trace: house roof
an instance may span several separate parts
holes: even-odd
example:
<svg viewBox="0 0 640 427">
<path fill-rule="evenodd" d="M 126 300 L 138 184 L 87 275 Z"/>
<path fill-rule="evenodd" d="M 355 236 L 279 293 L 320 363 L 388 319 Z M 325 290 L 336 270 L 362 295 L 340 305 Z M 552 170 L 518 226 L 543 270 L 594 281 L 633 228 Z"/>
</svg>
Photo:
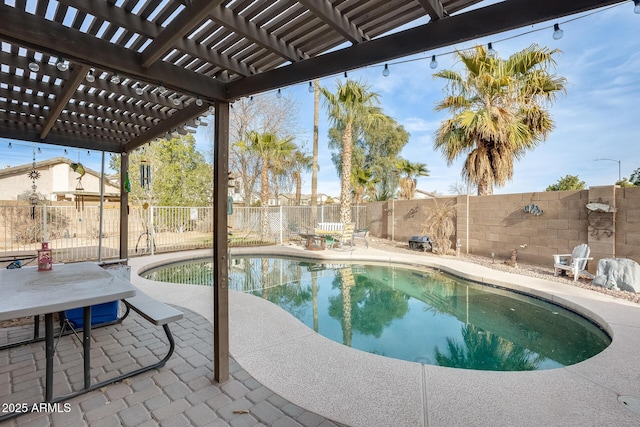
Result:
<svg viewBox="0 0 640 427">
<path fill-rule="evenodd" d="M 168 0 L 6 0 L 0 4 L 0 42 L 0 137 L 114 152 L 125 152 L 174 130 L 181 132 L 218 101 L 227 102 L 246 96 L 441 47 L 617 3 L 623 0 L 505 0 L 501 2 L 470 0 Z M 31 72 L 29 67 L 34 60 L 40 70 Z"/>
<path fill-rule="evenodd" d="M 0 169 L 0 178 L 17 175 L 27 174 L 29 172 L 34 169 L 33 163 Z M 63 157 L 58 157 L 35 162 L 35 169 L 41 169 L 63 163 L 71 166 L 72 161 Z M 102 177 L 100 173 L 83 165 L 86 173 L 93 175 L 99 178 Z M 104 179 L 105 183 L 113 186 L 106 176 Z"/>
</svg>

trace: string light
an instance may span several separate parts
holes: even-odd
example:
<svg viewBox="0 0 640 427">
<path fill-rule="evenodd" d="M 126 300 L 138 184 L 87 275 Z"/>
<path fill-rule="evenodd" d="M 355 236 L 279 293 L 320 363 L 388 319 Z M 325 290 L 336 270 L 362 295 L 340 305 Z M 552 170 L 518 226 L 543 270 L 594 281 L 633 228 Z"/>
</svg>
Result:
<svg viewBox="0 0 640 427">
<path fill-rule="evenodd" d="M 432 58 L 430 64 L 430 68 L 432 69 L 436 69 L 438 65 L 438 63 L 436 59 L 436 55 L 432 55 Z"/>
<path fill-rule="evenodd" d="M 347 71 L 344 71 L 344 76 L 346 80 L 348 77 Z"/>
<path fill-rule="evenodd" d="M 196 97 L 195 104 L 197 106 L 202 106 L 203 104 L 203 100 L 198 97 L 197 99 Z"/>
<path fill-rule="evenodd" d="M 136 82 L 133 87 L 137 95 L 142 96 L 144 92 L 144 88 L 141 87 L 138 82 Z"/>
<path fill-rule="evenodd" d="M 388 69 L 388 64 L 385 64 L 382 74 L 385 77 L 389 76 L 390 72 L 389 67 Z"/>
<path fill-rule="evenodd" d="M 309 93 L 313 93 L 314 92 L 314 88 L 312 83 L 311 81 L 309 82 L 308 91 Z"/>
<path fill-rule="evenodd" d="M 10 141 L 8 144 L 8 148 L 11 149 L 12 149 L 12 144 Z"/>
<path fill-rule="evenodd" d="M 640 0 L 634 0 L 635 7 L 634 8 L 634 13 L 636 14 L 640 14 Z"/>
<path fill-rule="evenodd" d="M 167 92 L 167 89 L 161 82 L 158 87 L 158 92 L 162 95 Z"/>
<path fill-rule="evenodd" d="M 35 58 L 32 58 L 28 66 L 31 71 L 34 72 L 38 72 L 40 69 L 40 65 L 36 62 Z"/>
<path fill-rule="evenodd" d="M 56 68 L 60 71 L 63 72 L 68 70 L 69 66 L 63 59 L 59 57 L 57 60 L 56 64 Z"/>
<path fill-rule="evenodd" d="M 554 24 L 554 29 L 553 36 L 552 36 L 554 40 L 559 40 L 563 37 L 564 33 L 564 32 L 560 27 L 558 23 Z"/>
<path fill-rule="evenodd" d="M 111 77 L 110 82 L 115 84 L 119 84 L 120 82 L 120 78 L 117 73 L 113 73 L 115 74 Z"/>
<path fill-rule="evenodd" d="M 496 52 L 493 48 L 492 44 L 490 41 L 488 44 L 487 55 L 491 58 L 495 57 L 497 53 Z"/>
<path fill-rule="evenodd" d="M 92 83 L 95 81 L 95 77 L 93 69 L 91 69 L 88 73 L 85 78 L 87 82 Z"/>
<path fill-rule="evenodd" d="M 283 97 L 282 96 L 281 89 L 278 89 L 277 94 L 276 92 L 276 97 L 279 98 Z"/>
</svg>

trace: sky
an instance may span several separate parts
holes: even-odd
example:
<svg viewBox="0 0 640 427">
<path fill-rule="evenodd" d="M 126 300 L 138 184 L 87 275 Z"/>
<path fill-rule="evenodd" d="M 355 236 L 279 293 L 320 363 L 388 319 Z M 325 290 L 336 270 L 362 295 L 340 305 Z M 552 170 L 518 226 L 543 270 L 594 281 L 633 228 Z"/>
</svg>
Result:
<svg viewBox="0 0 640 427">
<path fill-rule="evenodd" d="M 629 1 L 614 7 L 527 27 L 389 62 L 390 76 L 382 76 L 384 64 L 348 71 L 348 77 L 369 85 L 371 90 L 378 93 L 383 111 L 405 127 L 411 137 L 400 155 L 410 161 L 425 163 L 431 174 L 418 179 L 418 189 L 443 194 L 452 194 L 452 185 L 461 183 L 462 157 L 449 165 L 433 147 L 434 135 L 441 121 L 447 118 L 446 112 L 435 112 L 434 107 L 445 95 L 444 82 L 433 77 L 433 72 L 445 69 L 462 71 L 462 65 L 457 62 L 452 52 L 491 42 L 500 57 L 504 58 L 533 44 L 561 50 L 554 73 L 567 79 L 566 94 L 559 96 L 550 110 L 555 127 L 547 139 L 515 163 L 513 179 L 504 186 L 493 189 L 496 194 L 543 191 L 566 175 L 577 175 L 588 187 L 614 184 L 620 175 L 628 178 L 640 165 L 640 15 L 633 13 L 634 3 Z M 15 166 L 31 162 L 34 148 L 41 148 L 36 154 L 36 162 L 62 155 L 100 172 L 101 153 L 69 148 L 59 147 L 0 138 L 0 167 Z M 340 180 L 331 161 L 327 133 L 330 126 L 325 110 L 320 110 L 318 192 L 337 197 L 340 192 Z M 313 94 L 308 92 L 308 83 L 282 88 L 283 95 L 293 98 L 299 106 L 296 144 L 305 146 L 311 154 L 313 121 Z M 197 145 L 204 151 L 209 149 L 211 132 L 201 126 L 196 134 Z M 323 78 L 319 84 L 334 91 L 338 80 L 344 81 L 344 75 Z M 553 23 L 559 23 L 565 35 L 559 40 L 552 39 Z M 304 178 L 302 193 L 311 194 L 311 177 L 309 173 Z M 436 70 L 430 69 L 431 55 L 436 55 L 438 66 Z"/>
</svg>

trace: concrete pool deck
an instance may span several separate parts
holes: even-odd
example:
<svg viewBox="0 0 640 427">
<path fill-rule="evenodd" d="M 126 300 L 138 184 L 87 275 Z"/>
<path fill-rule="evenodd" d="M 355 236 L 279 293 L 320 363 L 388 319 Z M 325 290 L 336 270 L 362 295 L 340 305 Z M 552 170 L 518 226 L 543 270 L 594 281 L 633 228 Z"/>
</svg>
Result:
<svg viewBox="0 0 640 427">
<path fill-rule="evenodd" d="M 354 252 L 323 251 L 311 252 L 292 246 L 233 249 L 233 254 L 289 255 L 324 260 L 380 261 L 436 267 L 469 279 L 499 285 L 549 299 L 583 314 L 600 323 L 612 337 L 612 344 L 602 352 L 588 360 L 565 368 L 530 372 L 497 372 L 454 369 L 392 359 L 355 350 L 322 337 L 276 306 L 260 298 L 232 291 L 229 298 L 230 354 L 247 372 L 263 385 L 298 406 L 334 421 L 353 426 L 449 426 L 454 425 L 495 426 L 640 425 L 640 366 L 636 361 L 640 346 L 640 305 L 600 293 L 560 283 L 499 271 L 454 259 L 420 254 L 392 253 L 374 249 L 357 248 Z M 181 259 L 192 259 L 212 254 L 210 250 L 131 259 L 132 283 L 159 300 L 190 309 L 212 322 L 212 287 L 190 286 L 187 293 L 184 285 L 153 282 L 139 277 L 137 273 L 150 266 Z"/>
</svg>

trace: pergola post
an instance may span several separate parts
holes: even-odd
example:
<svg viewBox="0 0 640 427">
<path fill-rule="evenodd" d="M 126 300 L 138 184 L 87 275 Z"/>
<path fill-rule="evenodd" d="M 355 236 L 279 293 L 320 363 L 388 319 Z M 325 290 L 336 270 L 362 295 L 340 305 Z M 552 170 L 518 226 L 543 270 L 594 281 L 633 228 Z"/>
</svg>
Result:
<svg viewBox="0 0 640 427">
<path fill-rule="evenodd" d="M 214 325 L 214 380 L 221 384 L 229 379 L 229 323 L 228 300 L 228 237 L 227 230 L 228 218 L 228 178 L 229 122 L 229 102 L 216 101 L 215 106 L 214 135 L 214 179 L 213 186 L 214 214 L 213 235 L 214 291 L 213 312 Z"/>
<path fill-rule="evenodd" d="M 126 189 L 126 178 L 129 165 L 129 158 L 125 152 L 121 153 L 120 176 L 120 245 L 119 259 L 128 259 L 128 192 Z"/>
</svg>

